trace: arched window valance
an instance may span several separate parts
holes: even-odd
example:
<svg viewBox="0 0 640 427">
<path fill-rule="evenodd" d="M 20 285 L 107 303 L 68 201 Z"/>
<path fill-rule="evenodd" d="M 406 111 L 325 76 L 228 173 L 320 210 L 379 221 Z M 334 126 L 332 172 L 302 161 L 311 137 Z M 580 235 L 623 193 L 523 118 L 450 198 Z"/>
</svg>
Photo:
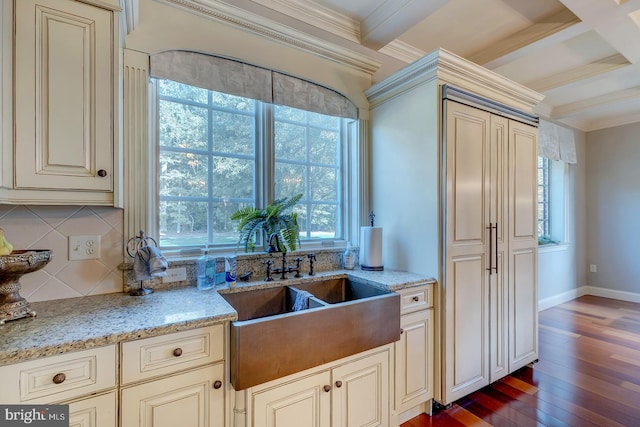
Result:
<svg viewBox="0 0 640 427">
<path fill-rule="evenodd" d="M 318 113 L 352 119 L 358 119 L 358 111 L 356 106 L 344 96 L 335 91 L 308 81 L 274 71 L 226 58 L 191 51 L 175 50 L 155 54 L 150 56 L 150 73 L 151 77 L 171 80 L 207 89 Z"/>
</svg>

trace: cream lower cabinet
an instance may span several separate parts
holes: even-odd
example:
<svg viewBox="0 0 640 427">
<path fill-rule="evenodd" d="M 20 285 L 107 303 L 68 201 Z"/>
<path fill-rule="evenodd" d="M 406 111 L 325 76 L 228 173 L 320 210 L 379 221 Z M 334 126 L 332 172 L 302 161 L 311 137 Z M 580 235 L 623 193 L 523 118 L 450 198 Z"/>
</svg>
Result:
<svg viewBox="0 0 640 427">
<path fill-rule="evenodd" d="M 121 421 L 123 427 L 224 427 L 224 389 L 221 380 L 224 376 L 224 367 L 223 362 L 213 365 L 161 379 L 125 388 L 121 391 Z M 216 386 L 218 380 L 220 385 Z"/>
<path fill-rule="evenodd" d="M 108 393 L 74 401 L 68 402 L 70 415 L 69 422 L 69 427 L 116 427 L 118 424 L 117 395 L 116 390 Z"/>
<path fill-rule="evenodd" d="M 277 380 L 250 389 L 251 407 L 247 424 L 254 427 L 338 427 L 389 426 L 390 420 L 391 393 L 389 377 L 391 346 L 386 346 L 362 358 L 350 358 L 343 363 L 339 362 L 331 367 L 313 370 L 307 375 L 288 380 Z"/>
<path fill-rule="evenodd" d="M 117 427 L 117 356 L 116 345 L 109 346 L 69 353 L 0 367 L 0 376 L 3 380 L 3 384 L 0 388 L 0 402 L 7 404 L 70 404 L 70 427 Z"/>
<path fill-rule="evenodd" d="M 401 295 L 401 325 L 402 331 L 400 340 L 395 343 L 395 411 L 398 417 L 399 424 L 423 412 L 431 413 L 431 401 L 433 397 L 434 341 L 433 284 L 429 284 L 398 291 Z"/>
<path fill-rule="evenodd" d="M 120 414 L 122 427 L 225 427 L 225 400 L 226 380 L 224 360 L 225 327 L 221 324 L 213 326 L 122 343 L 121 387 Z"/>
</svg>

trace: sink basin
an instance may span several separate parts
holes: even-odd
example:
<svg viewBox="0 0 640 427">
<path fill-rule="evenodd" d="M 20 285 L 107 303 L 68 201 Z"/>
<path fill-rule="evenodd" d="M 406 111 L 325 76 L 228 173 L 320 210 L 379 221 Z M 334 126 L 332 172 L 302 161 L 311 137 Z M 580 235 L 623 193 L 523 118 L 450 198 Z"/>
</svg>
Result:
<svg viewBox="0 0 640 427">
<path fill-rule="evenodd" d="M 332 279 L 323 281 L 313 282 L 295 285 L 295 289 L 302 290 L 309 292 L 319 299 L 329 304 L 333 304 L 384 295 L 390 293 L 390 291 L 375 287 L 364 282 L 360 282 L 344 278 Z"/>
<path fill-rule="evenodd" d="M 238 320 L 231 322 L 230 347 L 231 383 L 237 391 L 396 341 L 400 338 L 400 296 L 394 292 L 378 288 L 363 282 L 341 278 L 315 281 L 289 286 L 232 293 L 221 295 L 238 311 Z M 309 298 L 309 309 L 294 311 L 292 306 L 299 291 L 309 291 L 313 296 Z"/>
</svg>

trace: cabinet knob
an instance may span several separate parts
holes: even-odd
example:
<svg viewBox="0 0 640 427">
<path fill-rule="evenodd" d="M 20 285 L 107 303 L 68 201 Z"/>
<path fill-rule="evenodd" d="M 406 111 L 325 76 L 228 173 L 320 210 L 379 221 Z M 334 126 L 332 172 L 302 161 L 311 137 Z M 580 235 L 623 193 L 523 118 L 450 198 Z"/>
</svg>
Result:
<svg viewBox="0 0 640 427">
<path fill-rule="evenodd" d="M 401 328 L 400 330 L 400 334 L 403 334 L 404 333 L 404 329 Z"/>
<path fill-rule="evenodd" d="M 63 373 L 59 373 L 55 375 L 52 380 L 54 384 L 62 384 L 66 379 L 66 375 Z"/>
<path fill-rule="evenodd" d="M 175 350 L 174 348 L 173 354 L 175 357 L 179 357 L 183 354 L 183 350 L 180 348 L 176 348 Z"/>
<path fill-rule="evenodd" d="M 326 392 L 330 392 L 331 390 L 331 386 L 329 385 L 325 385 L 323 388 L 324 391 Z"/>
<path fill-rule="evenodd" d="M 412 296 L 412 300 L 415 302 L 418 302 L 419 301 L 419 297 L 418 296 L 414 296 L 413 298 Z"/>
<path fill-rule="evenodd" d="M 101 169 L 97 171 L 98 176 L 101 177 L 106 177 L 107 175 L 107 171 L 103 169 Z"/>
<path fill-rule="evenodd" d="M 335 382 L 335 386 L 338 388 L 340 388 L 342 385 L 342 381 L 339 380 Z"/>
<path fill-rule="evenodd" d="M 216 380 L 213 384 L 213 388 L 216 389 L 220 389 L 222 386 L 222 382 L 220 380 Z"/>
</svg>

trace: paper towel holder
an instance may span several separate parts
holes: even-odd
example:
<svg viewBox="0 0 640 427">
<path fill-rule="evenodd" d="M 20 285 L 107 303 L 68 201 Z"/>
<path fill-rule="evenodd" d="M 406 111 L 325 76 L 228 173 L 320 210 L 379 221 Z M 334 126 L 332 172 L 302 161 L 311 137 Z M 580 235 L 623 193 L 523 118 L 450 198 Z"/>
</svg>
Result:
<svg viewBox="0 0 640 427">
<path fill-rule="evenodd" d="M 363 261 L 360 265 L 361 270 L 368 271 L 383 271 L 382 259 L 382 236 L 380 236 L 374 248 L 370 248 L 369 245 L 372 242 L 368 239 L 365 239 L 364 229 L 379 229 L 381 234 L 381 228 L 374 226 L 375 213 L 372 210 L 369 215 L 370 227 L 361 227 L 360 243 L 361 255 L 361 260 Z M 373 261 L 369 256 L 369 251 L 373 251 L 377 254 L 376 258 L 380 265 L 367 265 L 368 261 Z"/>
</svg>

